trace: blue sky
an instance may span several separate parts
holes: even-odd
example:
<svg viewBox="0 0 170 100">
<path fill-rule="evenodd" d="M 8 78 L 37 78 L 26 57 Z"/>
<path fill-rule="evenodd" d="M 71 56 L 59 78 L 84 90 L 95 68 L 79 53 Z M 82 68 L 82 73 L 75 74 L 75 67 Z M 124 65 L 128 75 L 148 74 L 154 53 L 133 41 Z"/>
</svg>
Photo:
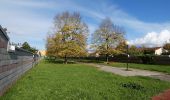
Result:
<svg viewBox="0 0 170 100">
<path fill-rule="evenodd" d="M 7 28 L 10 36 L 11 42 L 19 43 L 23 43 L 25 41 L 29 42 L 33 46 L 39 49 L 45 49 L 45 40 L 48 32 L 52 30 L 53 23 L 53 19 L 55 15 L 64 11 L 68 11 L 72 12 L 76 11 L 80 13 L 84 22 L 86 22 L 89 27 L 90 32 L 89 35 L 88 43 L 90 46 L 91 40 L 91 35 L 98 26 L 102 19 L 109 16 L 114 23 L 124 27 L 126 31 L 126 35 L 125 36 L 131 44 L 137 45 L 156 46 L 160 46 L 164 43 L 170 39 L 170 12 L 169 14 L 170 6 L 170 0 L 47 0 L 0 0 L 0 25 Z"/>
</svg>

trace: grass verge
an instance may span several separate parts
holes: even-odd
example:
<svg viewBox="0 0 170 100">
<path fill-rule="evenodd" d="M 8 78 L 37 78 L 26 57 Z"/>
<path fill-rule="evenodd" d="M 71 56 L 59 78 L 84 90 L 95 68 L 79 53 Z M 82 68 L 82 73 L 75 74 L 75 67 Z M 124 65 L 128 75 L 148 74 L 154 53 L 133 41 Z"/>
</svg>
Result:
<svg viewBox="0 0 170 100">
<path fill-rule="evenodd" d="M 19 80 L 16 83 L 4 96 L 0 97 L 0 100 L 61 100 L 65 99 L 72 100 L 101 100 L 105 99 L 110 100 L 148 100 L 153 96 L 166 89 L 170 88 L 170 83 L 154 79 L 143 77 L 124 77 L 105 72 L 99 70 L 93 67 L 85 65 L 79 64 L 58 64 L 42 61 L 39 65 L 35 67 L 27 73 Z"/>
</svg>

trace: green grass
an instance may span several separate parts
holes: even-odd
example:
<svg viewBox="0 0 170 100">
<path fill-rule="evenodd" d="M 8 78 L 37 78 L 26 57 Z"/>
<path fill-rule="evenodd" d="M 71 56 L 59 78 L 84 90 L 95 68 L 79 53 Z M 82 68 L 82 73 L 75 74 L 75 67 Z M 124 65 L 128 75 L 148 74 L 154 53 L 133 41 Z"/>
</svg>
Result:
<svg viewBox="0 0 170 100">
<path fill-rule="evenodd" d="M 143 77 L 124 77 L 101 71 L 93 67 L 85 65 L 79 64 L 66 64 L 68 65 L 61 64 L 57 64 L 45 62 L 43 61 L 37 66 L 28 72 L 19 80 L 12 87 L 4 96 L 0 97 L 0 100 L 64 100 L 62 99 L 71 100 L 105 100 L 103 99 L 110 100 L 149 100 L 152 96 L 157 94 L 160 92 L 164 91 L 166 89 L 170 88 L 170 83 L 154 79 Z"/>
<path fill-rule="evenodd" d="M 129 63 L 129 67 L 132 68 L 141 69 L 155 71 L 163 72 L 169 74 L 170 74 L 170 66 L 166 65 L 155 65 L 141 64 Z M 126 63 L 110 62 L 112 63 L 108 64 L 114 67 L 126 67 Z"/>
</svg>

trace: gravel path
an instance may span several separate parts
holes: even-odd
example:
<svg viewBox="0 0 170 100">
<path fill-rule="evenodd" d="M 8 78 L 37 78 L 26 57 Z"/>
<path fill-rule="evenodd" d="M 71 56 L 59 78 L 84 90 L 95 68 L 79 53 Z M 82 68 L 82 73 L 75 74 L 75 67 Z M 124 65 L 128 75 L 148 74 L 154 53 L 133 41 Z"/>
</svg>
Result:
<svg viewBox="0 0 170 100">
<path fill-rule="evenodd" d="M 170 75 L 164 73 L 153 71 L 144 70 L 129 68 L 128 72 L 127 70 L 126 72 L 126 68 L 114 67 L 109 66 L 105 65 L 102 65 L 90 63 L 90 64 L 88 62 L 88 65 L 91 65 L 95 67 L 99 68 L 99 70 L 103 70 L 104 71 L 109 72 L 120 75 L 125 76 L 145 76 L 153 78 L 162 80 L 167 81 L 169 81 L 170 83 Z"/>
</svg>

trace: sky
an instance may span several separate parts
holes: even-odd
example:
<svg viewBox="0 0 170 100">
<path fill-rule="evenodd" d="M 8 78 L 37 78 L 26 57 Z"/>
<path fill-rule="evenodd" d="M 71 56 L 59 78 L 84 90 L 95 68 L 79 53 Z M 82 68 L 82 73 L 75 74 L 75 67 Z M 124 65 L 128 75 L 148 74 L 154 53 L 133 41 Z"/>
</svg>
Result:
<svg viewBox="0 0 170 100">
<path fill-rule="evenodd" d="M 91 43 L 91 36 L 98 27 L 102 20 L 107 17 L 110 17 L 114 24 L 120 25 L 120 26 L 124 27 L 125 31 L 126 31 L 125 38 L 129 41 L 131 45 L 143 46 L 143 45 L 152 47 L 155 46 L 161 46 L 165 43 L 170 41 L 170 12 L 169 14 L 170 6 L 170 0 L 0 0 L 0 25 L 8 29 L 8 33 L 11 42 L 18 43 L 22 43 L 26 41 L 32 46 L 37 48 L 37 49 L 41 50 L 45 49 L 46 36 L 52 29 L 55 15 L 56 15 L 65 11 L 74 12 L 78 12 L 82 15 L 82 20 L 87 24 L 90 30 L 88 40 L 88 47 Z"/>
</svg>

